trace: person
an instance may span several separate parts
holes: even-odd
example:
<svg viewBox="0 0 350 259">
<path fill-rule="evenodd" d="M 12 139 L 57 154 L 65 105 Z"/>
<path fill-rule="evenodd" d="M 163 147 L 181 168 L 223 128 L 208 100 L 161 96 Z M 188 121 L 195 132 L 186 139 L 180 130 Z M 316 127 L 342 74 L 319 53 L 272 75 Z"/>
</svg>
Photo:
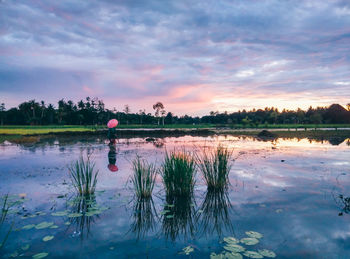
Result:
<svg viewBox="0 0 350 259">
<path fill-rule="evenodd" d="M 118 124 L 118 120 L 114 119 L 112 119 L 108 121 L 107 125 L 108 129 L 108 133 L 107 136 L 110 142 L 110 143 L 108 144 L 113 145 L 116 143 L 116 128 Z"/>
<path fill-rule="evenodd" d="M 108 153 L 108 162 L 109 160 L 108 168 L 111 172 L 115 172 L 118 171 L 118 167 L 116 165 L 116 149 L 115 145 L 110 145 L 109 148 L 110 149 Z"/>
<path fill-rule="evenodd" d="M 107 136 L 110 142 L 110 143 L 108 144 L 113 145 L 116 143 L 116 128 L 108 128 L 108 132 Z"/>
</svg>

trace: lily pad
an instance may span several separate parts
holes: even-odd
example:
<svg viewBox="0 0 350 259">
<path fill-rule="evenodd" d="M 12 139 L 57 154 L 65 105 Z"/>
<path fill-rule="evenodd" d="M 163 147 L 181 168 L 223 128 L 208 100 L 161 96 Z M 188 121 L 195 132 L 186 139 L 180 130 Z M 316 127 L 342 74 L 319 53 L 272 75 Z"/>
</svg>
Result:
<svg viewBox="0 0 350 259">
<path fill-rule="evenodd" d="M 246 251 L 244 254 L 244 256 L 251 258 L 255 258 L 260 259 L 258 258 L 263 258 L 263 256 L 257 252 L 253 251 Z"/>
<path fill-rule="evenodd" d="M 67 217 L 71 218 L 80 217 L 84 215 L 81 213 L 72 213 L 67 215 L 69 216 Z"/>
<path fill-rule="evenodd" d="M 194 248 L 190 246 L 188 246 L 182 249 L 183 252 L 181 253 L 188 255 L 194 251 Z"/>
<path fill-rule="evenodd" d="M 33 259 L 40 259 L 48 256 L 48 253 L 44 252 L 40 253 L 39 253 L 32 256 Z"/>
<path fill-rule="evenodd" d="M 226 259 L 243 259 L 243 256 L 239 253 L 226 253 L 225 256 Z"/>
<path fill-rule="evenodd" d="M 263 250 L 258 250 L 259 253 L 265 257 L 275 258 L 276 256 L 276 255 L 273 251 L 265 249 L 261 249 Z"/>
<path fill-rule="evenodd" d="M 224 246 L 224 249 L 229 251 L 232 252 L 237 253 L 245 251 L 245 248 L 239 245 L 235 244 L 226 244 L 228 245 Z"/>
<path fill-rule="evenodd" d="M 56 225 L 54 225 L 49 228 L 53 229 L 57 229 L 59 227 Z"/>
<path fill-rule="evenodd" d="M 233 237 L 225 237 L 224 240 L 224 242 L 228 243 L 235 244 L 239 243 L 239 240 Z"/>
<path fill-rule="evenodd" d="M 46 242 L 51 240 L 55 237 L 53 236 L 45 236 L 43 239 L 44 242 Z"/>
<path fill-rule="evenodd" d="M 63 224 L 67 225 L 70 225 L 71 223 L 68 221 Z"/>
<path fill-rule="evenodd" d="M 47 222 L 45 221 L 35 226 L 36 229 L 44 229 L 52 226 L 53 225 L 55 224 L 52 222 Z"/>
<path fill-rule="evenodd" d="M 64 216 L 68 215 L 68 212 L 66 211 L 59 211 L 57 212 L 51 213 L 52 216 Z"/>
<path fill-rule="evenodd" d="M 254 245 L 260 242 L 259 241 L 259 240 L 255 238 L 244 238 L 240 240 L 240 242 L 245 244 L 248 245 Z"/>
<path fill-rule="evenodd" d="M 35 227 L 35 224 L 29 224 L 22 227 L 23 230 L 27 230 L 31 229 Z"/>
<path fill-rule="evenodd" d="M 25 245 L 20 248 L 24 251 L 28 250 L 30 247 L 30 245 L 28 244 Z"/>
<path fill-rule="evenodd" d="M 224 259 L 225 257 L 225 255 L 221 254 L 211 253 L 210 255 L 210 259 Z"/>
<path fill-rule="evenodd" d="M 263 235 L 261 233 L 253 231 L 249 231 L 245 232 L 249 237 L 259 239 L 263 237 Z"/>
<path fill-rule="evenodd" d="M 167 215 L 166 218 L 171 219 L 169 218 L 174 218 L 174 215 Z"/>
<path fill-rule="evenodd" d="M 160 215 L 164 215 L 170 212 L 170 210 L 164 210 L 160 212 Z"/>
</svg>

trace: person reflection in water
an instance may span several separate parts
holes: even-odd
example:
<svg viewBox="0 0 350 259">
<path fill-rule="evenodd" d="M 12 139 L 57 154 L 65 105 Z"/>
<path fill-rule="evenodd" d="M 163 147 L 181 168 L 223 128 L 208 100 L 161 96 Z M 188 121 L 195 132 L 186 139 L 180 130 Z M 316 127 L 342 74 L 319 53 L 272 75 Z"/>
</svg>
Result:
<svg viewBox="0 0 350 259">
<path fill-rule="evenodd" d="M 108 162 L 109 160 L 108 168 L 111 172 L 115 172 L 118 171 L 118 167 L 116 165 L 116 146 L 114 145 L 109 145 L 109 149 L 110 149 L 108 153 Z"/>
</svg>

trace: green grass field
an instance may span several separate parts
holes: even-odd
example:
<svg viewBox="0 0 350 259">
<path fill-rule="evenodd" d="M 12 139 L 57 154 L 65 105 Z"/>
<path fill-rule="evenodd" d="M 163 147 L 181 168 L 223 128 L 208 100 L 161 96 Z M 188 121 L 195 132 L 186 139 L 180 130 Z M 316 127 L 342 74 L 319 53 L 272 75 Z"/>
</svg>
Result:
<svg viewBox="0 0 350 259">
<path fill-rule="evenodd" d="M 321 125 L 309 124 L 280 124 L 268 125 L 262 124 L 257 127 L 244 126 L 240 124 L 234 125 L 230 125 L 200 124 L 196 125 L 188 124 L 173 124 L 169 125 L 162 126 L 154 125 L 120 125 L 116 128 L 121 129 L 153 129 L 157 128 L 172 129 L 202 129 L 206 128 L 210 129 L 219 128 L 225 127 L 233 129 L 260 129 L 264 128 L 273 129 L 283 129 L 308 128 L 350 128 L 350 124 L 325 124 Z M 31 126 L 14 126 L 0 126 L 0 135 L 22 135 L 43 134 L 63 132 L 79 132 L 94 131 L 98 130 L 107 129 L 107 126 L 93 126 L 59 125 Z"/>
</svg>

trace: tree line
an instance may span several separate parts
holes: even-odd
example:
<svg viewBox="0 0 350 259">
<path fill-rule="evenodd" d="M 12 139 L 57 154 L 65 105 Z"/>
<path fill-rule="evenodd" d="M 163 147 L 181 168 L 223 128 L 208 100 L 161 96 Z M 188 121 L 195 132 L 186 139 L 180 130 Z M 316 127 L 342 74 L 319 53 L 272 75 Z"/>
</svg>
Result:
<svg viewBox="0 0 350 259">
<path fill-rule="evenodd" d="M 159 125 L 170 124 L 223 124 L 228 125 L 240 124 L 244 126 L 257 126 L 263 124 L 335 124 L 350 123 L 350 102 L 347 106 L 347 109 L 338 104 L 333 104 L 328 107 L 319 107 L 315 108 L 291 110 L 284 109 L 280 112 L 277 108 L 253 109 L 248 111 L 244 110 L 232 113 L 226 112 L 216 112 L 212 111 L 207 115 L 200 117 L 194 117 L 186 115 L 182 116 L 176 116 L 171 112 L 166 112 L 165 107 L 160 101 L 153 105 L 154 115 L 142 109 L 137 112 L 132 112 L 129 105 L 125 105 L 122 111 L 106 109 L 103 101 L 97 98 L 92 98 L 88 97 L 84 100 L 80 100 L 77 104 L 70 100 L 66 101 L 63 99 L 59 100 L 56 107 L 52 104 L 47 104 L 43 101 L 39 102 L 32 100 L 21 103 L 18 107 L 7 109 L 4 103 L 0 103 L 0 115 L 1 125 L 105 125 L 110 119 L 115 118 L 122 124 L 155 124 Z"/>
</svg>

